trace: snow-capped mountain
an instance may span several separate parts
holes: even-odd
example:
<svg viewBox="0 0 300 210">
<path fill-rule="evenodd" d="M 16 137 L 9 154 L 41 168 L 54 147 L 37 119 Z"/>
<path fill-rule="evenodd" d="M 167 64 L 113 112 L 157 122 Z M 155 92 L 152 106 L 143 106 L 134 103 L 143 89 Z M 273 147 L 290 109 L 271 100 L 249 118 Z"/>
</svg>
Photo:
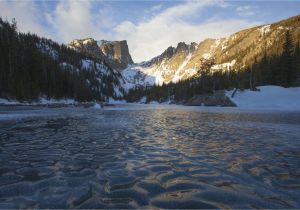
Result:
<svg viewBox="0 0 300 210">
<path fill-rule="evenodd" d="M 188 79 L 189 75 L 181 75 L 182 71 L 196 49 L 197 45 L 196 43 L 192 43 L 188 45 L 181 41 L 176 48 L 170 47 L 167 49 L 160 55 L 154 58 L 149 61 L 131 65 L 124 69 L 121 73 L 125 80 L 130 83 L 143 85 L 162 85 L 163 83 L 176 82 L 184 76 Z"/>
<path fill-rule="evenodd" d="M 273 24 L 263 25 L 240 31 L 225 38 L 213 39 L 207 39 L 199 43 L 186 44 L 181 41 L 176 48 L 172 47 L 167 48 L 162 54 L 154 58 L 149 61 L 131 65 L 120 73 L 128 83 L 126 88 L 138 85 L 160 85 L 164 83 L 176 82 L 190 78 L 195 75 L 201 64 L 200 59 L 203 58 L 208 59 L 213 57 L 216 63 L 212 68 L 212 71 L 237 71 L 251 66 L 255 60 L 258 61 L 265 55 L 269 56 L 281 54 L 286 32 L 288 29 L 296 45 L 300 39 L 300 16 L 296 16 Z"/>
<path fill-rule="evenodd" d="M 120 41 L 109 41 L 103 40 L 97 41 L 91 38 L 86 38 L 88 39 L 78 39 L 71 41 L 68 45 L 68 47 L 87 54 L 90 55 L 99 60 L 103 60 L 107 63 L 114 69 L 119 71 L 122 70 L 128 66 L 128 64 L 132 64 L 133 62 L 131 57 L 129 53 L 127 42 L 126 40 Z"/>
<path fill-rule="evenodd" d="M 87 54 L 99 60 L 103 60 L 112 68 L 120 72 L 125 82 L 122 86 L 127 90 L 138 85 L 146 86 L 167 84 L 171 82 L 175 83 L 181 80 L 185 80 L 194 77 L 201 65 L 201 58 L 208 59 L 213 58 L 216 64 L 212 67 L 211 71 L 239 71 L 251 66 L 254 62 L 259 60 L 266 56 L 278 55 L 282 50 L 282 46 L 285 39 L 286 30 L 289 30 L 295 45 L 300 39 L 300 16 L 296 16 L 273 24 L 263 25 L 243 30 L 224 38 L 214 39 L 209 38 L 199 43 L 193 42 L 189 44 L 181 42 L 175 47 L 170 46 L 160 55 L 149 60 L 139 63 L 133 63 L 126 41 L 104 41 L 106 40 L 97 41 L 91 38 L 74 40 L 68 44 L 68 47 Z"/>
</svg>

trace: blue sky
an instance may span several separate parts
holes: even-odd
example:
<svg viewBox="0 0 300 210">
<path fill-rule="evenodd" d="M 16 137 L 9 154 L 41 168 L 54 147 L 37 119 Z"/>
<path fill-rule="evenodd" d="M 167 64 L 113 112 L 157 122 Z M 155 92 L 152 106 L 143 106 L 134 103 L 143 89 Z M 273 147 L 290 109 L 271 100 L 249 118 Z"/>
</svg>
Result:
<svg viewBox="0 0 300 210">
<path fill-rule="evenodd" d="M 189 43 L 193 41 L 199 42 L 206 38 L 215 38 L 227 36 L 239 30 L 257 25 L 270 23 L 296 15 L 300 15 L 300 1 L 226 1 L 222 0 L 180 1 L 161 1 L 157 0 L 147 1 L 140 0 L 130 1 L 99 1 L 77 0 L 59 0 L 55 1 L 45 0 L 34 1 L 16 0 L 0 0 L 0 17 L 10 20 L 16 18 L 19 30 L 25 32 L 29 31 L 55 40 L 61 43 L 67 43 L 76 38 L 81 38 L 92 37 L 98 40 L 102 39 L 111 40 L 127 40 L 133 59 L 138 62 L 149 59 L 159 54 L 170 45 L 176 46 L 178 42 L 183 41 Z"/>
</svg>

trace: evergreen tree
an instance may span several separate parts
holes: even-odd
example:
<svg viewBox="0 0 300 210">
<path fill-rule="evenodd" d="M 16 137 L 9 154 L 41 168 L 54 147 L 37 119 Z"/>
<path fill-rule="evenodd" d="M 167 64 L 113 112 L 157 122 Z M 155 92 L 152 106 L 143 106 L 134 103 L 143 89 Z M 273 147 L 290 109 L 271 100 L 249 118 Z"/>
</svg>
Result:
<svg viewBox="0 0 300 210">
<path fill-rule="evenodd" d="M 293 60 L 292 55 L 293 51 L 293 47 L 291 37 L 290 32 L 288 29 L 285 36 L 285 41 L 283 47 L 283 52 L 281 58 L 282 59 L 281 66 L 281 71 L 282 81 L 283 85 L 287 86 L 287 87 L 291 85 L 294 78 Z"/>
</svg>

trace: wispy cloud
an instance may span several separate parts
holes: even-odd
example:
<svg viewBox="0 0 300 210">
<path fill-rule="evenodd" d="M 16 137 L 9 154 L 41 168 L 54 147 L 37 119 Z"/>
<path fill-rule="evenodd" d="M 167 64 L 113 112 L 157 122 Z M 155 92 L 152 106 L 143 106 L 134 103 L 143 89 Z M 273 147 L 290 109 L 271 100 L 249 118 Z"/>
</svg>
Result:
<svg viewBox="0 0 300 210">
<path fill-rule="evenodd" d="M 47 19 L 52 25 L 56 30 L 56 35 L 61 39 L 65 41 L 71 40 L 76 38 L 93 37 L 102 37 L 103 35 L 101 31 L 96 27 L 100 25 L 97 21 L 96 17 L 94 17 L 91 11 L 92 5 L 90 1 L 82 1 L 67 0 L 63 1 L 60 1 L 57 5 L 53 13 L 47 13 Z M 98 15 L 105 15 L 105 12 L 103 13 L 100 12 Z"/>
<path fill-rule="evenodd" d="M 41 21 L 45 18 L 37 6 L 34 1 L 17 1 L 1 0 L 0 3 L 0 15 L 1 17 L 10 21 L 14 18 L 15 18 L 18 24 L 18 27 L 20 31 L 25 32 L 29 32 L 36 33 L 43 36 L 50 37 L 51 37 L 51 34 L 46 30 L 45 29 L 41 23 Z"/>
<path fill-rule="evenodd" d="M 251 16 L 255 15 L 258 7 L 256 6 L 239 6 L 241 7 L 237 7 L 236 10 L 238 14 L 238 15 L 243 16 Z"/>
<path fill-rule="evenodd" d="M 226 36 L 235 31 L 258 24 L 258 22 L 238 19 L 226 19 L 216 18 L 205 21 L 198 24 L 191 23 L 185 20 L 185 18 L 201 12 L 205 7 L 224 5 L 219 3 L 218 1 L 194 1 L 190 2 L 185 2 L 169 8 L 163 11 L 151 19 L 135 24 L 129 21 L 125 21 L 121 23 L 114 29 L 116 33 L 116 38 L 120 38 L 128 40 L 131 53 L 135 61 L 142 61 L 146 59 L 149 59 L 159 54 L 170 45 L 176 46 L 178 42 L 182 41 L 189 42 L 193 41 L 198 42 L 206 38 L 214 38 Z"/>
<path fill-rule="evenodd" d="M 259 22 L 235 16 L 225 18 L 212 14 L 202 19 L 201 14 L 214 7 L 222 10 L 231 9 L 236 10 L 245 14 L 245 10 L 252 8 L 237 8 L 221 0 L 186 1 L 169 4 L 159 3 L 153 6 L 145 12 L 145 7 L 134 21 L 126 18 L 122 18 L 120 11 L 116 12 L 110 3 L 95 1 L 71 0 L 62 0 L 51 2 L 53 9 L 42 10 L 35 1 L 18 1 L 0 0 L 0 16 L 10 19 L 14 17 L 17 19 L 20 31 L 31 31 L 40 35 L 50 37 L 58 41 L 66 43 L 76 38 L 81 38 L 92 37 L 96 39 L 121 40 L 128 40 L 130 51 L 134 60 L 138 62 L 149 59 L 159 54 L 169 46 L 176 46 L 178 42 L 184 41 L 189 43 L 193 41 L 198 42 L 206 38 L 212 38 L 223 37 L 238 30 L 259 24 Z M 196 17 L 197 21 L 191 21 L 191 17 Z M 117 16 L 119 21 L 114 18 Z"/>
</svg>

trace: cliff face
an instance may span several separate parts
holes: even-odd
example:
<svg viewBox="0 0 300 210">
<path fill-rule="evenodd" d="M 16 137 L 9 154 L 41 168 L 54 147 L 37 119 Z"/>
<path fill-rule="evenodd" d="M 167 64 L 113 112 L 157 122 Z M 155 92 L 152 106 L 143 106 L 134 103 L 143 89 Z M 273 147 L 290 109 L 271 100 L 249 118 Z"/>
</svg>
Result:
<svg viewBox="0 0 300 210">
<path fill-rule="evenodd" d="M 129 53 L 127 42 L 125 40 L 121 41 L 104 41 L 106 40 L 97 41 L 91 38 L 86 38 L 88 39 L 78 39 L 71 41 L 68 45 L 68 47 L 95 57 L 96 59 L 103 60 L 112 68 L 116 70 L 120 71 L 127 67 L 128 65 L 133 63 L 132 59 Z"/>
</svg>

